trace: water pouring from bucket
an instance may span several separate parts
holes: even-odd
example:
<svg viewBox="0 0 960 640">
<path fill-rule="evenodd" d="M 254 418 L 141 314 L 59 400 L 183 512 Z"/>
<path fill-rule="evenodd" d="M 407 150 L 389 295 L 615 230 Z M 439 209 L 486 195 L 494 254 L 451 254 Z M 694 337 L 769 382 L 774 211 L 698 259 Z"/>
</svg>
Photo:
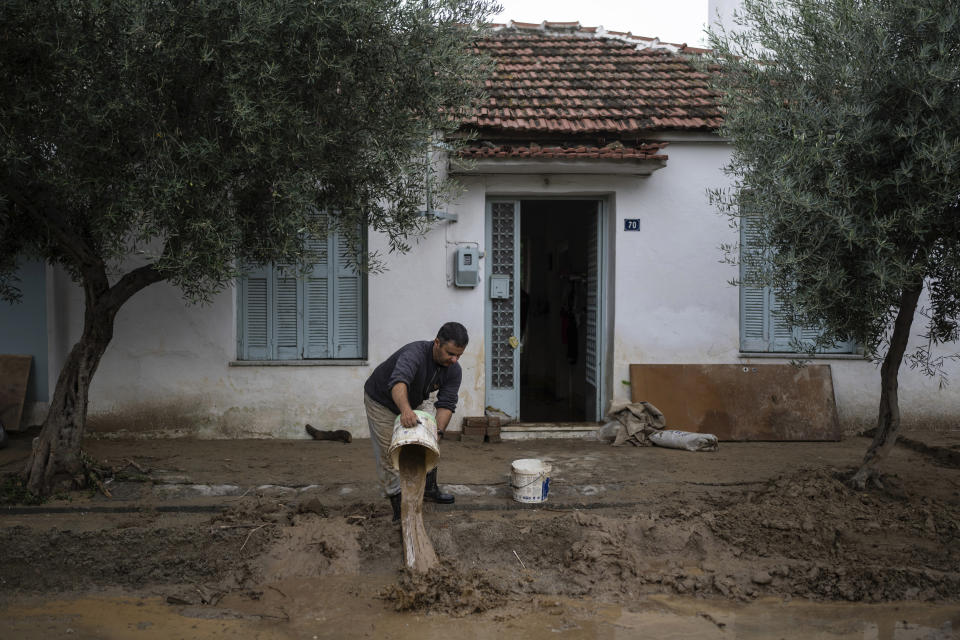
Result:
<svg viewBox="0 0 960 640">
<path fill-rule="evenodd" d="M 431 414 L 417 410 L 418 424 L 409 428 L 403 427 L 399 416 L 395 419 L 392 440 L 388 453 L 394 466 L 399 471 L 401 486 L 401 520 L 405 565 L 412 570 L 424 573 L 435 567 L 439 562 L 423 523 L 422 513 L 423 497 L 426 480 L 426 473 L 436 467 L 439 457 L 435 419 Z"/>
</svg>

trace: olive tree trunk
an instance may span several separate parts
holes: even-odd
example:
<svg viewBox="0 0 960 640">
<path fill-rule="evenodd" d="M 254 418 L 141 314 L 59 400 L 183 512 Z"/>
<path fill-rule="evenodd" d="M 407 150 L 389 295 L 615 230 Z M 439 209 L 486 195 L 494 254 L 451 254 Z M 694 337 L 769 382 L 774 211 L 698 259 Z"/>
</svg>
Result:
<svg viewBox="0 0 960 640">
<path fill-rule="evenodd" d="M 163 278 L 151 265 L 138 268 L 128 273 L 113 286 L 109 287 L 104 264 L 85 267 L 82 275 L 85 297 L 84 325 L 82 336 L 71 351 L 60 373 L 40 435 L 35 439 L 33 449 L 24 471 L 28 490 L 37 495 L 48 495 L 56 489 L 83 486 L 85 479 L 80 447 L 86 424 L 89 390 L 94 374 L 113 336 L 115 317 L 120 308 L 134 293 Z"/>
<path fill-rule="evenodd" d="M 864 489 L 869 481 L 879 484 L 877 465 L 886 458 L 895 444 L 901 422 L 898 398 L 898 375 L 910 336 L 910 331 L 923 286 L 922 282 L 903 290 L 888 350 L 881 367 L 881 392 L 877 425 L 873 441 L 867 451 L 859 468 L 850 480 L 851 485 L 859 489 Z"/>
</svg>

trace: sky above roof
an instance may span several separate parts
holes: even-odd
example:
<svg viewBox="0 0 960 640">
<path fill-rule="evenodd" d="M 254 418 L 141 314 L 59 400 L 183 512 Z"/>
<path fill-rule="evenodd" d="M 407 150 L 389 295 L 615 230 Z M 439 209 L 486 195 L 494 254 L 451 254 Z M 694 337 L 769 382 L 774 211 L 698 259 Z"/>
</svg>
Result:
<svg viewBox="0 0 960 640">
<path fill-rule="evenodd" d="M 606 30 L 631 32 L 635 35 L 659 38 L 663 42 L 685 43 L 691 46 L 705 46 L 706 38 L 703 33 L 708 15 L 708 0 L 497 0 L 504 8 L 494 19 L 495 23 L 511 21 L 539 23 L 543 21 L 570 22 L 579 21 L 582 26 L 603 26 Z"/>
</svg>

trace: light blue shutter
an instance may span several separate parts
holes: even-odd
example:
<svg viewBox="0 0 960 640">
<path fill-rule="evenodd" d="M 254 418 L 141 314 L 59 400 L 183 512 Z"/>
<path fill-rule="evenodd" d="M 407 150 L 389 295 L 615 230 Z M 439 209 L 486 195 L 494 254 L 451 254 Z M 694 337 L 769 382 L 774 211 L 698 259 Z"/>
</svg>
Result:
<svg viewBox="0 0 960 640">
<path fill-rule="evenodd" d="M 240 337 L 239 354 L 241 359 L 250 360 L 270 359 L 270 336 L 272 317 L 270 310 L 270 301 L 272 285 L 272 268 L 268 266 L 250 270 L 245 277 L 240 279 Z"/>
<path fill-rule="evenodd" d="M 794 330 L 794 336 L 803 346 L 807 347 L 820 336 L 821 332 L 819 329 L 812 327 L 800 327 Z"/>
<path fill-rule="evenodd" d="M 361 358 L 363 354 L 363 324 L 364 292 L 362 274 L 357 271 L 354 257 L 350 253 L 350 248 L 346 239 L 337 233 L 332 240 L 331 247 L 336 258 L 336 272 L 334 298 L 334 334 L 335 358 Z"/>
<path fill-rule="evenodd" d="M 311 255 L 312 265 L 306 276 L 304 286 L 304 295 L 306 310 L 306 344 L 304 358 L 332 358 L 331 348 L 330 295 L 330 263 L 329 238 L 318 239 L 309 237 L 307 243 L 308 249 L 315 255 Z M 327 220 L 324 215 L 322 221 Z"/>
<path fill-rule="evenodd" d="M 275 266 L 274 270 L 275 278 L 275 294 L 273 308 L 275 320 L 275 327 L 276 345 L 274 357 L 281 360 L 298 359 L 300 355 L 300 322 L 301 312 L 299 302 L 299 285 L 297 275 L 297 269 L 295 265 L 280 264 Z"/>
<path fill-rule="evenodd" d="M 784 320 L 780 312 L 781 306 L 774 291 L 768 287 L 766 291 L 768 298 L 768 307 L 770 311 L 768 315 L 768 331 L 772 338 L 772 342 L 770 350 L 780 352 L 794 352 L 793 340 L 795 333 L 794 328 Z"/>
<path fill-rule="evenodd" d="M 852 341 L 844 341 L 836 343 L 831 346 L 821 347 L 816 351 L 819 353 L 856 353 L 856 342 Z M 811 327 L 802 327 L 796 330 L 795 335 L 802 344 L 808 344 L 820 336 L 822 331 L 820 329 Z"/>
<path fill-rule="evenodd" d="M 769 350 L 770 344 L 768 329 L 768 292 L 767 288 L 747 283 L 753 274 L 753 268 L 749 263 L 749 258 L 755 247 L 756 232 L 754 224 L 749 217 L 742 217 L 741 222 L 741 280 L 744 284 L 740 285 L 741 309 L 740 329 L 741 333 L 741 350 L 747 352 L 760 352 Z"/>
<path fill-rule="evenodd" d="M 337 358 L 362 358 L 365 354 L 365 340 L 366 278 L 355 269 L 346 240 L 331 232 L 327 238 L 306 240 L 311 262 L 309 269 L 298 269 L 295 265 L 279 264 L 251 270 L 239 280 L 238 341 L 238 357 L 247 360 L 279 360 Z"/>
<path fill-rule="evenodd" d="M 822 329 L 814 327 L 794 327 L 785 322 L 780 313 L 780 305 L 775 292 L 771 288 L 742 284 L 740 288 L 741 302 L 741 350 L 745 352 L 792 352 L 796 350 L 794 339 L 803 344 L 809 344 L 822 334 Z M 741 233 L 741 280 L 747 281 L 752 269 L 747 259 L 756 246 L 756 235 L 754 223 L 750 217 L 744 216 L 742 220 Z M 847 340 L 832 347 L 818 349 L 818 353 L 851 353 L 855 351 L 855 343 Z"/>
</svg>

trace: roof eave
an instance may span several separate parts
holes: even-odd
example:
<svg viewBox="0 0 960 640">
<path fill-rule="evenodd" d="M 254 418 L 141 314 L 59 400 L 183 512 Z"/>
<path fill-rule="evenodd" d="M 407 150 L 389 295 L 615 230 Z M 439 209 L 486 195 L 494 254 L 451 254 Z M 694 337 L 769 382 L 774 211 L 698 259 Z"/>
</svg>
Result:
<svg viewBox="0 0 960 640">
<path fill-rule="evenodd" d="M 659 141 L 672 143 L 681 142 L 689 142 L 728 143 L 730 139 L 721 135 L 716 129 L 692 129 L 688 130 L 676 129 L 664 129 L 660 130 L 650 130 L 644 133 L 644 140 Z"/>
<path fill-rule="evenodd" d="M 451 158 L 449 170 L 452 175 L 495 175 L 499 174 L 522 175 L 622 175 L 649 176 L 655 171 L 666 166 L 666 158 L 640 159 L 548 159 L 498 158 L 473 159 L 466 161 Z"/>
</svg>

